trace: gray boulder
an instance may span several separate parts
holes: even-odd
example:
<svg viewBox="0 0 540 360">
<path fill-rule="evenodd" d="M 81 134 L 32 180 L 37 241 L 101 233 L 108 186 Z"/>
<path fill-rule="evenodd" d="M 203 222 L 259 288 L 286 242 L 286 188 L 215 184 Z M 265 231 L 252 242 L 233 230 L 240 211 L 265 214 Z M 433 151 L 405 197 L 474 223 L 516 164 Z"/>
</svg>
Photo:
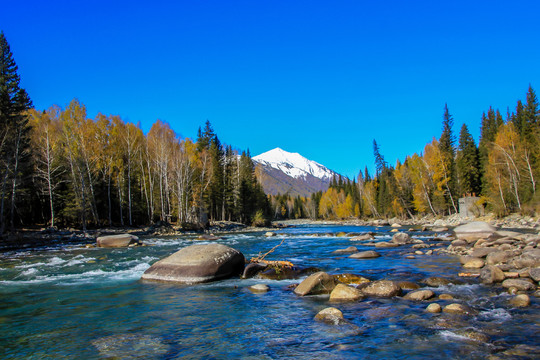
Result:
<svg viewBox="0 0 540 360">
<path fill-rule="evenodd" d="M 186 247 L 173 254 L 168 257 L 158 261 L 145 271 L 141 278 L 144 280 L 149 280 L 182 283 L 183 284 L 193 284 L 213 281 L 230 277 L 241 274 L 244 268 L 245 262 L 244 254 L 230 247 L 220 244 L 207 244 L 205 245 L 194 245 Z"/>
<path fill-rule="evenodd" d="M 303 281 L 295 288 L 294 293 L 300 296 L 312 295 L 325 294 L 329 294 L 334 288 L 336 284 L 335 283 L 333 276 L 321 271 L 313 274 L 308 277 Z"/>
<path fill-rule="evenodd" d="M 469 242 L 473 242 L 479 239 L 487 238 L 495 232 L 496 228 L 485 222 L 477 221 L 456 227 L 454 230 L 455 236 L 459 239 L 465 240 Z"/>
<path fill-rule="evenodd" d="M 102 236 L 97 238 L 96 242 L 98 247 L 111 248 L 123 247 L 127 247 L 131 244 L 138 243 L 138 237 L 130 234 L 121 234 L 117 235 Z"/>
</svg>

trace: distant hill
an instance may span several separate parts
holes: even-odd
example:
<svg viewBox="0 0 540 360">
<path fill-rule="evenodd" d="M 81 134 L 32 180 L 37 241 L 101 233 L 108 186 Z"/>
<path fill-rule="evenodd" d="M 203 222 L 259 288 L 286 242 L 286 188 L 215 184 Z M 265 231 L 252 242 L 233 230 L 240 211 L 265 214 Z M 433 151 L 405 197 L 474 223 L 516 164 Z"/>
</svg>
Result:
<svg viewBox="0 0 540 360">
<path fill-rule="evenodd" d="M 291 153 L 277 148 L 256 156 L 252 158 L 256 166 L 256 174 L 257 178 L 262 185 L 266 193 L 274 195 L 287 193 L 292 196 L 308 196 L 313 193 L 319 191 L 326 191 L 334 176 L 340 176 L 337 173 L 314 161 L 308 159 L 297 153 Z"/>
</svg>

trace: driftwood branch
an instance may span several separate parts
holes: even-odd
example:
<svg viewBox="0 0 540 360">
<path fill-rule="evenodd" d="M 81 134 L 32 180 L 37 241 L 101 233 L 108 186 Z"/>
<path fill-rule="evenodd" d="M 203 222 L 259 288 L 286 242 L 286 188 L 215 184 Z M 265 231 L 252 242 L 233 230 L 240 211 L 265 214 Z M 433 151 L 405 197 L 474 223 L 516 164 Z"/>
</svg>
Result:
<svg viewBox="0 0 540 360">
<path fill-rule="evenodd" d="M 263 263 L 271 266 L 288 267 L 292 267 L 295 265 L 288 261 L 274 261 L 264 260 L 266 256 L 270 254 L 275 251 L 278 247 L 282 245 L 285 240 L 285 237 L 279 244 L 275 246 L 263 255 L 262 256 L 259 252 L 259 256 L 251 258 L 250 261 L 252 263 Z"/>
</svg>

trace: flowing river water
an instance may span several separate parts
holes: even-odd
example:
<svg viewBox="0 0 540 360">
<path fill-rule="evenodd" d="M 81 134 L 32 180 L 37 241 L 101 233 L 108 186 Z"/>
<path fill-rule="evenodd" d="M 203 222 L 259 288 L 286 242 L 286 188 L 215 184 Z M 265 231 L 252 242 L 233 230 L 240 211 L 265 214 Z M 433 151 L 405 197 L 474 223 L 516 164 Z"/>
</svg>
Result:
<svg viewBox="0 0 540 360">
<path fill-rule="evenodd" d="M 339 232 L 354 233 L 377 232 L 376 241 L 391 239 L 390 228 L 325 225 L 304 225 L 278 231 L 278 236 L 266 238 L 262 232 L 226 234 L 217 242 L 239 249 L 248 259 L 266 251 L 286 239 L 267 259 L 288 260 L 301 267 L 316 267 L 331 274 L 355 273 L 373 280 L 382 279 L 419 282 L 430 276 L 445 276 L 455 284 L 429 289 L 438 294 L 451 294 L 455 300 L 432 300 L 443 306 L 452 302 L 467 304 L 477 311 L 475 315 L 432 314 L 424 311 L 429 302 L 416 302 L 397 297 L 388 299 L 370 298 L 351 303 L 330 304 L 327 296 L 297 297 L 289 287 L 302 280 L 233 279 L 192 286 L 145 282 L 139 280 L 143 272 L 154 262 L 196 242 L 194 236 L 151 237 L 141 240 L 151 246 L 115 249 L 85 248 L 83 244 L 57 245 L 0 254 L 0 358 L 9 359 L 230 359 L 357 359 L 454 358 L 475 359 L 498 358 L 527 359 L 539 358 L 540 330 L 539 300 L 531 296 L 531 307 L 515 308 L 508 303 L 510 296 L 501 287 L 482 285 L 477 280 L 458 278 L 461 266 L 457 258 L 445 254 L 419 255 L 410 260 L 404 256 L 411 251 L 411 245 L 377 250 L 382 256 L 375 259 L 349 259 L 347 255 L 335 255 L 332 251 L 352 246 L 367 250 L 374 249 L 349 240 L 351 236 L 337 236 Z M 314 321 L 315 313 L 330 305 L 340 309 L 348 323 L 344 325 L 331 325 Z M 258 283 L 268 284 L 270 292 L 261 294 L 252 293 L 248 287 Z M 434 233 L 416 232 L 414 236 L 433 244 Z"/>
</svg>

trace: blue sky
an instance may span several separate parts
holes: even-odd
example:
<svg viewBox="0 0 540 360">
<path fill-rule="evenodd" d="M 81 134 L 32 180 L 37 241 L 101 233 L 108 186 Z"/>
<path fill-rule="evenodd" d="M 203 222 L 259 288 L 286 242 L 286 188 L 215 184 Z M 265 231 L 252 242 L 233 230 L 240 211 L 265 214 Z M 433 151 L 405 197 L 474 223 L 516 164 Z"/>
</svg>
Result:
<svg viewBox="0 0 540 360">
<path fill-rule="evenodd" d="M 481 113 L 493 106 L 505 114 L 508 106 L 512 111 L 518 98 L 524 100 L 529 84 L 540 89 L 540 55 L 538 21 L 540 2 L 536 1 L 268 1 L 232 1 L 12 1 L 1 6 L 0 27 L 11 46 L 25 88 L 38 109 L 45 109 L 54 104 L 64 107 L 75 97 L 85 104 L 90 118 L 99 113 L 120 115 L 124 120 L 138 123 L 146 133 L 156 119 L 166 120 L 179 135 L 192 138 L 208 118 L 223 142 L 256 155 L 276 147 L 299 153 L 345 175 L 354 176 L 365 166 L 373 168 L 372 141 L 376 139 L 386 160 L 392 163 L 422 149 L 434 137 L 440 137 L 443 109 L 446 102 L 455 122 L 455 135 L 465 122 L 478 142 Z"/>
</svg>

